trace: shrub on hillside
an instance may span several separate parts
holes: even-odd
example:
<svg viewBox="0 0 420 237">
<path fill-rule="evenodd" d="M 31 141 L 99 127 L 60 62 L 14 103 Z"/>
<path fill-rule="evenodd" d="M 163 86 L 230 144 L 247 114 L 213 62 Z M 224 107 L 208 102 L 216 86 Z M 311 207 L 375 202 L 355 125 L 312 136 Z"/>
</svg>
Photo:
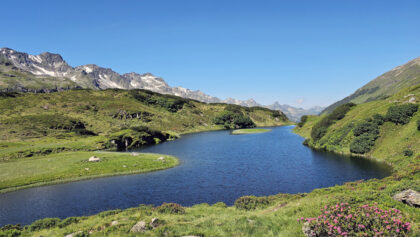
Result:
<svg viewBox="0 0 420 237">
<path fill-rule="evenodd" d="M 345 117 L 346 113 L 356 104 L 352 103 L 348 103 L 338 107 L 332 112 L 326 116 L 322 118 L 319 122 L 314 125 L 311 132 L 311 137 L 314 141 L 318 141 L 319 140 L 326 134 L 327 130 L 327 128 L 333 124 L 338 120 L 340 120 Z"/>
<path fill-rule="evenodd" d="M 146 145 L 156 144 L 156 141 L 165 141 L 170 138 L 170 135 L 159 131 L 154 130 L 144 126 L 137 126 L 114 133 L 109 136 L 109 141 L 107 145 L 108 148 L 117 148 L 118 150 L 122 150 L 136 148 Z"/>
<path fill-rule="evenodd" d="M 234 204 L 236 208 L 244 210 L 253 210 L 258 208 L 267 207 L 265 206 L 269 205 L 269 199 L 266 197 L 246 196 L 244 196 L 237 199 Z"/>
<path fill-rule="evenodd" d="M 410 157 L 414 154 L 412 150 L 408 149 L 405 149 L 403 152 L 404 156 Z"/>
<path fill-rule="evenodd" d="M 360 207 L 354 207 L 350 206 L 346 203 L 342 203 L 334 206 L 326 206 L 322 208 L 319 216 L 312 218 L 306 218 L 302 217 L 297 220 L 300 222 L 304 222 L 307 227 L 305 231 L 308 236 L 405 236 L 411 231 L 411 224 L 403 219 L 401 213 L 398 209 L 382 210 L 375 206 L 364 205 Z"/>
<path fill-rule="evenodd" d="M 297 124 L 298 126 L 299 127 L 303 127 L 303 125 L 307 122 L 308 116 L 307 115 L 303 115 L 300 120 L 301 121 Z"/>
<path fill-rule="evenodd" d="M 380 126 L 381 125 L 386 121 L 386 118 L 383 116 L 379 114 L 374 114 L 372 117 L 372 122 L 373 122 L 378 125 Z"/>
<path fill-rule="evenodd" d="M 29 229 L 32 231 L 38 231 L 38 230 L 51 228 L 57 226 L 57 225 L 61 220 L 58 218 L 43 218 L 45 219 L 41 219 L 34 222 L 29 226 Z"/>
<path fill-rule="evenodd" d="M 378 135 L 374 135 L 365 133 L 355 138 L 350 145 L 350 150 L 352 153 L 363 154 L 369 152 L 374 145 L 375 144 L 375 140 L 378 138 Z"/>
<path fill-rule="evenodd" d="M 235 112 L 228 110 L 230 111 L 222 111 L 218 116 L 214 118 L 213 123 L 219 125 L 224 125 L 224 127 L 228 129 L 249 128 L 256 127 L 255 123 L 247 116 L 245 115 L 241 112 Z"/>
<path fill-rule="evenodd" d="M 163 203 L 161 206 L 157 207 L 157 211 L 160 213 L 175 214 L 184 214 L 186 209 L 179 204 L 173 203 Z"/>
<path fill-rule="evenodd" d="M 369 118 L 364 122 L 357 124 L 353 131 L 353 132 L 356 137 L 350 145 L 350 150 L 352 153 L 363 154 L 369 152 L 374 145 L 376 140 L 379 136 L 380 133 L 379 126 L 384 123 L 385 119 L 382 115 L 376 114 Z"/>
<path fill-rule="evenodd" d="M 379 127 L 376 123 L 372 122 L 363 122 L 359 124 L 354 128 L 353 132 L 355 136 L 359 136 L 365 133 L 371 134 L 374 135 L 378 135 L 379 133 Z"/>
<path fill-rule="evenodd" d="M 410 119 L 418 109 L 418 104 L 402 104 L 404 105 L 399 105 L 391 106 L 388 110 L 386 116 L 385 115 L 386 120 L 392 122 L 396 124 L 403 124 L 401 125 L 407 124 L 410 120 Z"/>
</svg>

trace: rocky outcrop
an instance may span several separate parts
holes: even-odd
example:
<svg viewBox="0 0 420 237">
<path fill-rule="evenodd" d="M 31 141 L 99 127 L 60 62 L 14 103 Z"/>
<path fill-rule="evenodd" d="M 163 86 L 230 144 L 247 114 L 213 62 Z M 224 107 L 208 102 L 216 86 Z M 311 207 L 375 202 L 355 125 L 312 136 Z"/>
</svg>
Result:
<svg viewBox="0 0 420 237">
<path fill-rule="evenodd" d="M 136 223 L 130 230 L 131 233 L 141 233 L 145 231 L 146 231 L 147 227 L 146 226 L 146 222 L 142 221 L 140 221 Z"/>
<path fill-rule="evenodd" d="M 419 208 L 420 206 L 420 193 L 416 191 L 409 189 L 404 191 L 403 191 L 394 195 L 393 198 L 395 200 L 402 202 L 411 206 Z"/>
</svg>

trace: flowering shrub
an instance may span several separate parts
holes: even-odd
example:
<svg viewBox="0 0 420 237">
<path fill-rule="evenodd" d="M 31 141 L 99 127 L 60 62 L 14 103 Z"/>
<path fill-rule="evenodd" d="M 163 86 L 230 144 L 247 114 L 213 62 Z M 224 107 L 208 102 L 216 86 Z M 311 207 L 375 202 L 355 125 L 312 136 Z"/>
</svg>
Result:
<svg viewBox="0 0 420 237">
<path fill-rule="evenodd" d="M 375 206 L 364 205 L 356 208 L 349 206 L 348 203 L 342 203 L 334 206 L 326 206 L 321 209 L 322 214 L 314 218 L 304 218 L 302 217 L 297 220 L 300 222 L 304 222 L 310 227 L 309 236 L 389 236 L 404 236 L 411 230 L 411 224 L 403 220 L 399 209 L 382 210 Z"/>
</svg>

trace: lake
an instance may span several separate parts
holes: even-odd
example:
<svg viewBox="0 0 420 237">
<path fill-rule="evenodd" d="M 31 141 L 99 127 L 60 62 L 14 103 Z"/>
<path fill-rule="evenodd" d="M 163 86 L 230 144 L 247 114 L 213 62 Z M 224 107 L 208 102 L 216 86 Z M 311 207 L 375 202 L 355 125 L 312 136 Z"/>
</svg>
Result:
<svg viewBox="0 0 420 237">
<path fill-rule="evenodd" d="M 28 224 L 37 219 L 48 217 L 61 217 L 88 215 L 111 209 L 134 207 L 140 204 L 150 204 L 159 205 L 164 202 L 173 202 L 188 206 L 204 202 L 210 204 L 222 201 L 231 206 L 238 197 L 246 195 L 271 195 L 279 193 L 290 193 L 309 192 L 316 188 L 327 187 L 361 179 L 382 178 L 389 175 L 391 170 L 387 165 L 367 159 L 342 156 L 331 153 L 316 151 L 302 145 L 304 139 L 292 132 L 293 126 L 273 127 L 271 132 L 255 134 L 231 135 L 229 131 L 221 131 L 205 132 L 185 135 L 180 139 L 141 149 L 137 152 L 149 152 L 173 155 L 180 158 L 180 166 L 166 170 L 143 174 L 110 177 L 20 190 L 0 195 L 0 226 L 15 223 Z"/>
</svg>

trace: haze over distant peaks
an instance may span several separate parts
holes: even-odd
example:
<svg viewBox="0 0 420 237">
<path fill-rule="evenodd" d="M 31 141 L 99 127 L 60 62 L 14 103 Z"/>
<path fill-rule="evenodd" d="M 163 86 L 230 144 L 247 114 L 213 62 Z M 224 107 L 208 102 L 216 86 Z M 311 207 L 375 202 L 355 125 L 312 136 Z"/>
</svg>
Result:
<svg viewBox="0 0 420 237">
<path fill-rule="evenodd" d="M 169 94 L 200 101 L 208 103 L 225 103 L 234 104 L 251 107 L 254 106 L 263 106 L 253 99 L 243 100 L 239 100 L 232 98 L 228 98 L 224 100 L 206 94 L 199 90 L 192 90 L 181 87 L 172 87 L 167 84 L 165 80 L 150 73 L 146 73 L 140 74 L 135 72 L 120 74 L 109 68 L 104 68 L 94 64 L 88 64 L 75 67 L 68 65 L 61 55 L 47 52 L 36 55 L 32 55 L 14 50 L 9 48 L 0 48 L 0 90 L 29 91 L 50 91 L 74 88 L 106 89 L 110 88 L 127 89 L 144 89 L 164 94 Z M 296 121 L 304 114 L 317 114 L 319 110 L 315 108 L 307 110 L 286 105 L 280 106 L 277 101 L 277 104 L 269 105 L 264 107 L 277 110 L 282 110 L 291 120 Z"/>
</svg>

